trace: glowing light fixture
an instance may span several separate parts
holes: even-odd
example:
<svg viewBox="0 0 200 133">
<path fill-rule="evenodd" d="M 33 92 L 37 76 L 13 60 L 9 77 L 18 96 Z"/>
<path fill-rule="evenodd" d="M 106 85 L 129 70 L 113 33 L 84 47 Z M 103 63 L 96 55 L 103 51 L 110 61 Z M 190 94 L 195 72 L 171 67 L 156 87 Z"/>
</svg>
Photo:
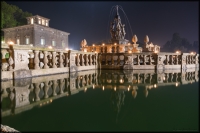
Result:
<svg viewBox="0 0 200 133">
<path fill-rule="evenodd" d="M 10 45 L 12 45 L 15 44 L 11 41 L 7 43 Z"/>
<path fill-rule="evenodd" d="M 68 48 L 64 49 L 67 51 L 68 51 Z"/>
<path fill-rule="evenodd" d="M 178 84 L 177 81 L 175 85 L 177 88 Z"/>
<path fill-rule="evenodd" d="M 52 46 L 48 46 L 49 49 L 52 49 Z"/>
</svg>

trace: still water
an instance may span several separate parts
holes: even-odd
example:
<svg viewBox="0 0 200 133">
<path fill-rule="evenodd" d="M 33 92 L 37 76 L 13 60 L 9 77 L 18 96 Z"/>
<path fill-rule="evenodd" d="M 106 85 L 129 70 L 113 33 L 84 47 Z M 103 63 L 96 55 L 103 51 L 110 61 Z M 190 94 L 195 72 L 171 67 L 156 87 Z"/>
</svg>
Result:
<svg viewBox="0 0 200 133">
<path fill-rule="evenodd" d="M 2 81 L 1 108 L 2 124 L 7 125 L 21 132 L 32 131 L 116 131 L 198 131 L 199 129 L 198 123 L 199 117 L 199 101 L 198 97 L 199 91 L 199 70 L 190 70 L 186 72 L 173 72 L 160 73 L 146 70 L 138 71 L 103 70 L 99 71 L 95 70 L 85 71 L 80 72 L 30 78 L 19 80 Z"/>
</svg>

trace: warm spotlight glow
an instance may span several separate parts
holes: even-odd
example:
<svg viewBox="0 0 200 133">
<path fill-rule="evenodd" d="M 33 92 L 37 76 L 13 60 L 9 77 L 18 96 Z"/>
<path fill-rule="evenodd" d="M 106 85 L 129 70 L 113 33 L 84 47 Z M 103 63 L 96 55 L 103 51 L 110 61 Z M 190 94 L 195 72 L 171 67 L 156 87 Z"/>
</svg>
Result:
<svg viewBox="0 0 200 133">
<path fill-rule="evenodd" d="M 95 89 L 95 85 L 93 83 L 93 89 Z"/>
<path fill-rule="evenodd" d="M 52 49 L 52 46 L 48 46 L 49 49 Z"/>
<path fill-rule="evenodd" d="M 104 86 L 103 85 L 102 90 L 104 90 Z"/>
<path fill-rule="evenodd" d="M 30 44 L 31 47 L 34 47 L 32 46 L 34 45 Z"/>
<path fill-rule="evenodd" d="M 129 53 L 132 53 L 132 51 L 129 51 Z"/>
<path fill-rule="evenodd" d="M 175 85 L 177 88 L 178 84 L 177 81 Z"/>
<path fill-rule="evenodd" d="M 125 81 L 122 79 L 121 78 L 119 82 L 122 83 Z"/>
<path fill-rule="evenodd" d="M 67 51 L 68 51 L 68 48 L 64 49 Z"/>
<path fill-rule="evenodd" d="M 103 43 L 102 45 L 104 46 L 106 44 Z"/>
<path fill-rule="evenodd" d="M 177 55 L 179 52 L 180 51 L 176 51 Z"/>
<path fill-rule="evenodd" d="M 127 44 L 130 45 L 130 43 Z"/>
<path fill-rule="evenodd" d="M 52 99 L 50 99 L 50 104 L 52 101 Z"/>
<path fill-rule="evenodd" d="M 116 85 L 114 88 L 115 92 L 116 90 Z"/>
<path fill-rule="evenodd" d="M 129 86 L 128 88 L 128 92 L 130 90 Z"/>
<path fill-rule="evenodd" d="M 154 88 L 157 88 L 157 86 L 158 85 L 154 84 Z"/>
<path fill-rule="evenodd" d="M 163 77 L 163 80 L 165 80 L 165 77 Z"/>
<path fill-rule="evenodd" d="M 95 46 L 95 44 L 92 45 Z"/>
<path fill-rule="evenodd" d="M 193 52 L 189 53 L 192 55 L 195 53 Z"/>
<path fill-rule="evenodd" d="M 113 44 L 116 45 L 116 44 L 117 43 Z"/>
<path fill-rule="evenodd" d="M 85 87 L 84 92 L 88 91 L 87 90 L 87 87 Z"/>
<path fill-rule="evenodd" d="M 12 45 L 15 44 L 11 41 L 7 43 L 10 45 Z"/>
</svg>

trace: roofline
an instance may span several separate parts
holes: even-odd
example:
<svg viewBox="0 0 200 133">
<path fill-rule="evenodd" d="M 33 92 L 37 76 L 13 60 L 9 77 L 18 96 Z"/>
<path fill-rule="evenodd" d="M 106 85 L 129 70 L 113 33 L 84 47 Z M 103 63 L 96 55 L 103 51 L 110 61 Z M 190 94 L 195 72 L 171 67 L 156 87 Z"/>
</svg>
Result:
<svg viewBox="0 0 200 133">
<path fill-rule="evenodd" d="M 26 19 L 31 18 L 36 16 L 39 17 L 49 20 L 51 19 L 49 19 L 39 15 L 33 15 L 35 16 L 25 17 L 28 18 Z"/>
<path fill-rule="evenodd" d="M 33 26 L 34 28 L 35 25 L 40 26 L 45 28 L 49 28 L 55 30 L 66 33 L 69 35 L 70 35 L 70 33 L 63 31 L 53 28 L 41 25 L 37 24 L 31 24 L 27 25 L 19 26 L 15 27 L 7 28 L 0 29 L 3 31 L 11 29 L 22 28 L 22 27 Z"/>
</svg>

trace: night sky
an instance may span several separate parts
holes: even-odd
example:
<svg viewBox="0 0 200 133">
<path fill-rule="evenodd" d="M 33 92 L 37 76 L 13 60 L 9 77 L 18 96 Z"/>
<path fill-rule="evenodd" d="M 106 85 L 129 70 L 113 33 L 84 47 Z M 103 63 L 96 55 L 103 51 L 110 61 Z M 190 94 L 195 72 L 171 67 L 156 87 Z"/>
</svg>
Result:
<svg viewBox="0 0 200 133">
<path fill-rule="evenodd" d="M 120 5 L 123 9 L 128 19 L 125 19 L 124 13 L 119 9 L 119 13 L 123 24 L 125 24 L 126 35 L 125 38 L 131 41 L 132 33 L 137 35 L 138 41 L 143 43 L 144 37 L 148 35 L 151 43 L 158 45 L 163 46 L 167 41 L 172 39 L 172 35 L 176 32 L 180 34 L 181 37 L 188 39 L 192 45 L 194 41 L 198 41 L 199 31 L 199 1 L 190 1 L 183 2 L 179 1 L 173 2 L 174 1 L 156 2 L 149 2 L 143 1 L 139 2 L 119 2 L 104 1 L 102 2 L 98 1 L 88 2 L 89 1 L 82 2 L 78 1 L 74 2 L 72 1 L 44 2 L 34 1 L 30 2 L 20 1 L 16 2 L 12 1 L 5 1 L 9 4 L 15 5 L 24 11 L 30 12 L 34 15 L 39 15 L 50 19 L 49 27 L 71 33 L 69 34 L 69 47 L 73 49 L 80 50 L 80 44 L 81 40 L 86 39 L 88 45 L 102 41 L 106 39 L 110 39 L 110 34 L 109 30 L 110 26 L 110 22 L 113 21 L 114 14 L 110 13 L 113 6 Z M 128 20 L 130 24 L 129 27 Z"/>
</svg>

